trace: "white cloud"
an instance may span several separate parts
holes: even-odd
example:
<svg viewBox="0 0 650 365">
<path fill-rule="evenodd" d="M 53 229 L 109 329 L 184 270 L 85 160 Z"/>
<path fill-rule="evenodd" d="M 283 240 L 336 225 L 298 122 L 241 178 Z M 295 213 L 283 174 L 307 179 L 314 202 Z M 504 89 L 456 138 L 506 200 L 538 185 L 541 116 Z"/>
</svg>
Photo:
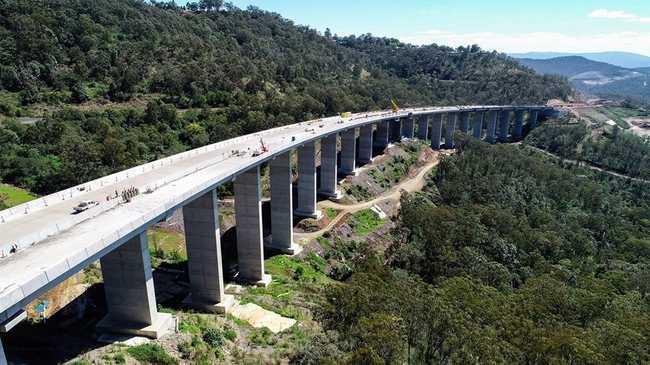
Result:
<svg viewBox="0 0 650 365">
<path fill-rule="evenodd" d="M 650 17 L 644 17 L 631 13 L 621 10 L 597 9 L 593 11 L 587 16 L 594 18 L 609 19 L 624 20 L 630 22 L 650 23 Z"/>
<path fill-rule="evenodd" d="M 455 47 L 476 44 L 487 50 L 497 50 L 501 52 L 512 53 L 539 51 L 574 52 L 626 51 L 643 54 L 649 54 L 650 32 L 622 32 L 585 35 L 572 35 L 553 32 L 534 32 L 514 34 L 508 34 L 488 32 L 457 33 L 436 29 L 397 38 L 407 42 L 420 45 L 435 43 Z"/>
</svg>

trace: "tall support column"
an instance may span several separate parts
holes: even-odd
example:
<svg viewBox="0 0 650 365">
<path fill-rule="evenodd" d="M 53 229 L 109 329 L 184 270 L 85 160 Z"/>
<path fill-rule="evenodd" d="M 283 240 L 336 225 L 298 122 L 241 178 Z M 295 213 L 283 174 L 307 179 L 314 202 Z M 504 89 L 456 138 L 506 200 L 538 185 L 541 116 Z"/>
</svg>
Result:
<svg viewBox="0 0 650 365">
<path fill-rule="evenodd" d="M 454 134 L 455 132 L 458 113 L 447 113 L 446 129 L 445 144 L 445 148 L 449 149 L 453 149 L 455 147 L 454 140 Z"/>
<path fill-rule="evenodd" d="M 473 134 L 472 132 L 473 137 L 477 139 L 481 139 L 482 137 L 483 126 L 484 112 L 482 111 L 476 111 L 475 113 L 474 111 L 473 128 Z"/>
<path fill-rule="evenodd" d="M 5 355 L 1 339 L 0 340 L 0 365 L 8 365 L 8 362 Z"/>
<path fill-rule="evenodd" d="M 435 150 L 439 150 L 441 145 L 442 129 L 442 114 L 434 114 L 432 121 L 431 144 L 431 148 Z"/>
<path fill-rule="evenodd" d="M 531 130 L 537 127 L 539 115 L 539 111 L 537 110 L 531 110 L 529 114 L 529 120 L 528 124 L 529 126 L 529 130 Z"/>
<path fill-rule="evenodd" d="M 488 122 L 486 136 L 486 140 L 488 143 L 492 143 L 492 144 L 496 142 L 496 135 L 497 119 L 499 112 L 497 111 L 490 111 L 488 114 Z"/>
<path fill-rule="evenodd" d="M 508 140 L 509 129 L 510 123 L 510 117 L 511 111 L 509 110 L 503 110 L 500 112 L 499 123 L 499 141 L 503 143 L 507 142 Z"/>
<path fill-rule="evenodd" d="M 360 163 L 365 164 L 372 162 L 373 133 L 373 126 L 374 125 L 371 124 L 360 127 L 359 144 L 359 155 L 358 159 Z"/>
<path fill-rule="evenodd" d="M 469 117 L 470 117 L 469 112 L 465 111 L 460 113 L 460 124 L 459 128 L 461 132 L 466 133 L 468 133 L 470 125 L 469 126 L 470 122 Z"/>
<path fill-rule="evenodd" d="M 335 199 L 340 199 L 341 195 L 337 188 L 337 144 L 338 134 L 334 133 L 325 137 L 326 138 L 321 139 L 321 157 L 320 180 L 320 187 L 319 194 Z"/>
<path fill-rule="evenodd" d="M 298 206 L 294 213 L 296 216 L 318 219 L 321 217 L 321 212 L 317 210 L 316 201 L 317 196 L 316 185 L 316 151 L 314 142 L 310 142 L 298 148 Z"/>
<path fill-rule="evenodd" d="M 418 138 L 423 141 L 426 141 L 428 138 L 429 120 L 429 116 L 428 115 L 424 115 L 419 117 L 418 124 Z"/>
<path fill-rule="evenodd" d="M 374 145 L 376 149 L 383 150 L 388 146 L 389 142 L 389 121 L 380 121 L 377 125 L 376 136 L 375 134 Z"/>
<path fill-rule="evenodd" d="M 157 312 L 157 308 L 146 231 L 143 231 L 100 259 L 108 314 L 97 324 L 98 331 L 129 334 L 154 338 L 158 338 L 170 330 L 173 323 L 172 315 Z"/>
<path fill-rule="evenodd" d="M 188 273 L 191 291 L 185 303 L 199 309 L 224 314 L 233 303 L 233 297 L 224 293 L 223 270 L 221 250 L 218 203 L 216 190 L 212 190 L 183 207 L 183 215 L 188 261 Z"/>
<path fill-rule="evenodd" d="M 400 141 L 401 141 L 402 135 L 402 119 L 397 119 L 390 121 L 390 134 L 389 141 L 392 143 L 396 143 Z"/>
<path fill-rule="evenodd" d="M 522 137 L 523 127 L 524 111 L 522 110 L 516 110 L 515 113 L 515 121 L 513 135 L 514 138 L 518 139 Z"/>
<path fill-rule="evenodd" d="M 291 163 L 291 151 L 282 154 L 273 159 L 270 163 L 271 219 L 271 241 L 270 248 L 292 255 L 298 253 L 302 248 L 293 242 L 293 195 Z"/>
<path fill-rule="evenodd" d="M 356 166 L 356 128 L 352 128 L 341 133 L 341 169 L 340 173 L 344 175 L 357 175 Z"/>
<path fill-rule="evenodd" d="M 265 274 L 264 268 L 263 232 L 262 219 L 260 174 L 260 167 L 258 165 L 237 176 L 234 183 L 235 203 L 235 210 L 237 241 L 237 247 L 239 271 L 238 280 L 251 283 L 260 286 L 265 286 L 269 284 L 271 279 L 270 276 Z"/>
<path fill-rule="evenodd" d="M 412 138 L 414 137 L 414 133 L 415 121 L 413 116 L 412 116 L 405 118 L 402 124 L 402 137 L 407 138 Z"/>
</svg>

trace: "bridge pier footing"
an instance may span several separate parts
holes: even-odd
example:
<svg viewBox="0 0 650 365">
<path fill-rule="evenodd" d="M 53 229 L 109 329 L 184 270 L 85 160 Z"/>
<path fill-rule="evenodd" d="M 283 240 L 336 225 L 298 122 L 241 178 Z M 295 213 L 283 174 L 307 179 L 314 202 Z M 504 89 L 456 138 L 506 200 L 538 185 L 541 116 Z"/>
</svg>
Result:
<svg viewBox="0 0 650 365">
<path fill-rule="evenodd" d="M 448 113 L 447 116 L 446 126 L 445 147 L 447 149 L 453 149 L 455 146 L 454 139 L 454 135 L 456 128 L 458 113 Z"/>
<path fill-rule="evenodd" d="M 356 168 L 356 128 L 352 128 L 341 133 L 341 167 L 340 171 L 341 175 L 349 175 L 356 176 L 357 173 Z"/>
<path fill-rule="evenodd" d="M 144 231 L 100 259 L 108 314 L 95 326 L 99 332 L 107 332 L 120 333 L 153 338 L 158 338 L 173 329 L 173 318 L 170 314 L 157 312 L 157 308 L 146 231 Z"/>
<path fill-rule="evenodd" d="M 431 148 L 434 150 L 439 150 L 441 146 L 442 130 L 442 114 L 434 114 L 432 121 L 431 144 Z"/>
<path fill-rule="evenodd" d="M 372 162 L 373 136 L 373 126 L 374 125 L 371 124 L 360 127 L 359 142 L 359 154 L 358 159 L 360 163 L 365 164 Z"/>
<path fill-rule="evenodd" d="M 482 138 L 483 128 L 483 122 L 484 114 L 482 111 L 478 111 L 474 113 L 472 132 L 473 137 L 480 140 Z"/>
<path fill-rule="evenodd" d="M 415 121 L 413 116 L 412 116 L 405 118 L 402 124 L 402 137 L 410 139 L 414 137 Z"/>
<path fill-rule="evenodd" d="M 418 121 L 418 138 L 423 141 L 425 141 L 428 139 L 429 119 L 429 117 L 425 115 L 426 116 L 421 116 Z"/>
<path fill-rule="evenodd" d="M 515 111 L 515 121 L 513 133 L 513 138 L 518 139 L 522 137 L 523 125 L 524 111 L 520 110 L 516 110 L 518 111 Z"/>
<path fill-rule="evenodd" d="M 184 303 L 199 310 L 217 313 L 226 313 L 234 302 L 234 296 L 224 294 L 223 268 L 220 235 L 218 200 L 216 190 L 211 190 L 183 207 L 183 215 L 188 261 L 188 273 L 191 291 L 190 295 L 185 299 Z"/>
<path fill-rule="evenodd" d="M 239 272 L 238 280 L 260 286 L 267 286 L 272 278 L 264 272 L 264 260 L 261 199 L 260 172 L 260 166 L 258 165 L 237 176 L 234 183 L 237 245 Z"/>
<path fill-rule="evenodd" d="M 291 162 L 291 151 L 278 156 L 270 162 L 271 216 L 271 243 L 269 247 L 287 254 L 294 255 L 301 251 L 301 247 L 293 242 L 293 207 L 292 203 L 293 197 Z"/>
<path fill-rule="evenodd" d="M 496 141 L 496 136 L 497 120 L 499 112 L 497 111 L 490 111 L 488 115 L 488 122 L 486 134 L 486 141 L 489 143 L 494 144 Z"/>
<path fill-rule="evenodd" d="M 511 110 L 502 110 L 500 113 L 499 121 L 498 138 L 501 143 L 505 143 L 508 141 L 508 137 L 510 124 L 510 118 Z"/>
<path fill-rule="evenodd" d="M 342 194 L 338 191 L 337 184 L 337 140 L 338 134 L 334 133 L 321 139 L 321 154 L 320 177 L 320 189 L 317 193 L 335 200 L 341 199 Z"/>
<path fill-rule="evenodd" d="M 316 151 L 314 142 L 310 142 L 298 148 L 298 198 L 297 200 L 298 206 L 294 213 L 296 216 L 316 219 L 320 219 L 322 213 L 317 208 L 316 202 L 317 198 L 316 163 Z"/>
</svg>

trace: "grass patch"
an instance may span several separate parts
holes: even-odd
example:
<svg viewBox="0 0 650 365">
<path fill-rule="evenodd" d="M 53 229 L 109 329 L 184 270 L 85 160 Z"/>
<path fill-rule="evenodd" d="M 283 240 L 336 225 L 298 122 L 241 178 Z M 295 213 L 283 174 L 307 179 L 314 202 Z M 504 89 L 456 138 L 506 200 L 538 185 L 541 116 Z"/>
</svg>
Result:
<svg viewBox="0 0 650 365">
<path fill-rule="evenodd" d="M 360 211 L 353 214 L 350 218 L 349 223 L 353 230 L 355 234 L 361 236 L 365 236 L 376 230 L 384 224 L 384 220 L 381 219 L 376 213 L 369 209 L 365 209 Z"/>
<path fill-rule="evenodd" d="M 6 184 L 0 184 L 0 210 L 9 208 L 14 206 L 19 205 L 37 198 L 37 196 L 23 189 Z"/>
<path fill-rule="evenodd" d="M 184 235 L 180 233 L 168 230 L 158 228 L 154 228 L 147 231 L 150 255 L 155 259 L 152 265 L 157 266 L 162 261 L 173 263 L 179 263 L 187 260 L 187 255 Z"/>
<path fill-rule="evenodd" d="M 325 213 L 328 218 L 328 219 L 332 220 L 333 219 L 338 215 L 339 211 L 333 208 L 327 207 L 329 208 L 325 208 Z"/>
<path fill-rule="evenodd" d="M 241 304 L 254 303 L 266 309 L 277 313 L 285 317 L 303 320 L 307 314 L 304 304 L 311 295 L 315 295 L 324 286 L 332 281 L 325 272 L 327 265 L 326 261 L 314 253 L 311 253 L 302 259 L 282 255 L 273 257 L 267 260 L 265 264 L 266 271 L 272 276 L 273 280 L 268 287 L 251 287 L 246 289 L 240 300 Z"/>
<path fill-rule="evenodd" d="M 131 347 L 127 349 L 128 354 L 132 357 L 140 362 L 147 364 L 164 365 L 173 365 L 178 364 L 178 361 L 169 355 L 160 345 L 153 343 L 149 343 Z"/>
</svg>

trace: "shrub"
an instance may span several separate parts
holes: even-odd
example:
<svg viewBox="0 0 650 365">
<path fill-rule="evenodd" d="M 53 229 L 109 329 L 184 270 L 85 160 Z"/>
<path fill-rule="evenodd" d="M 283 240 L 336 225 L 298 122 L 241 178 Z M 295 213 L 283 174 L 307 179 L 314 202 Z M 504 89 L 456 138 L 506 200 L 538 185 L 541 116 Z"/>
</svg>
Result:
<svg viewBox="0 0 650 365">
<path fill-rule="evenodd" d="M 146 364 L 163 365 L 174 365 L 178 364 L 178 361 L 165 352 L 165 351 L 159 344 L 153 343 L 149 343 L 131 347 L 127 351 L 133 358 L 141 362 Z"/>
</svg>

